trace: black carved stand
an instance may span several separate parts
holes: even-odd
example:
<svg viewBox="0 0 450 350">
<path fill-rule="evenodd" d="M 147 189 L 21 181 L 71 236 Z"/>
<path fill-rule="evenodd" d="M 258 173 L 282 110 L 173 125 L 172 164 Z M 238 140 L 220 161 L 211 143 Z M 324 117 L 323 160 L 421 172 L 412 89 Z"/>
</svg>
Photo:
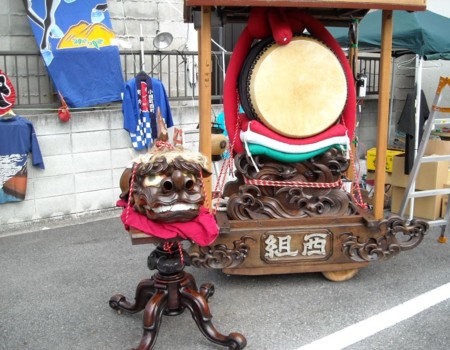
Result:
<svg viewBox="0 0 450 350">
<path fill-rule="evenodd" d="M 183 260 L 178 250 L 172 251 L 165 251 L 162 243 L 148 256 L 148 266 L 150 270 L 157 269 L 156 273 L 149 279 L 142 280 L 137 286 L 135 296 L 135 304 L 128 302 L 123 295 L 117 294 L 111 297 L 109 303 L 110 307 L 120 312 L 136 313 L 144 309 L 143 327 L 144 331 L 141 341 L 136 350 L 147 350 L 152 349 L 155 343 L 163 314 L 171 316 L 182 314 L 186 307 L 190 310 L 195 321 L 203 335 L 212 342 L 229 348 L 233 350 L 239 350 L 244 348 L 247 342 L 244 336 L 238 333 L 230 333 L 227 337 L 216 330 L 211 321 L 212 317 L 208 304 L 208 298 L 214 294 L 214 286 L 210 283 L 202 284 L 198 290 L 194 277 L 190 274 L 184 271 L 184 267 L 190 265 L 190 258 L 186 251 L 182 250 Z"/>
</svg>

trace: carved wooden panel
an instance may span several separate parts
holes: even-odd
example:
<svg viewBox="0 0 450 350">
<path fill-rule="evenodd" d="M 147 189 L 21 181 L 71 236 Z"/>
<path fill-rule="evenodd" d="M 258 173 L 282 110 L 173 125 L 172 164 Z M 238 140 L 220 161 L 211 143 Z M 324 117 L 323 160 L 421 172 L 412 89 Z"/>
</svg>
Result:
<svg viewBox="0 0 450 350">
<path fill-rule="evenodd" d="M 296 218 L 320 216 L 344 216 L 355 215 L 359 212 L 349 193 L 340 188 L 339 181 L 344 172 L 348 169 L 349 163 L 341 150 L 337 148 L 332 148 L 322 154 L 306 161 L 290 163 L 277 161 L 265 156 L 255 156 L 251 158 L 244 153 L 238 154 L 235 159 L 237 181 L 226 185 L 224 195 L 229 198 L 227 209 L 229 218 L 235 220 Z"/>
</svg>

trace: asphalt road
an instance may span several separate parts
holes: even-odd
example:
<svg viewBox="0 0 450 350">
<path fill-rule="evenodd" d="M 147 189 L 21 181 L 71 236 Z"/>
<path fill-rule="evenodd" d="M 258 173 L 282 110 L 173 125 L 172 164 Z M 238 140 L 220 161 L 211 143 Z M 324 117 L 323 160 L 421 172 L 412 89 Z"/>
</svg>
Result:
<svg viewBox="0 0 450 350">
<path fill-rule="evenodd" d="M 101 349 L 118 350 L 129 349 L 138 345 L 142 334 L 142 312 L 133 315 L 119 314 L 108 306 L 108 301 L 113 294 L 122 293 L 132 301 L 137 283 L 153 274 L 146 268 L 146 259 L 152 249 L 151 245 L 132 246 L 119 218 L 115 217 L 93 222 L 67 221 L 64 226 L 21 233 L 19 229 L 0 232 L 0 349 L 66 350 L 73 349 L 94 350 Z M 185 268 L 195 276 L 198 285 L 205 282 L 214 283 L 216 290 L 209 303 L 215 326 L 220 333 L 240 332 L 246 337 L 249 350 L 294 350 L 397 306 L 427 292 L 450 282 L 450 243 L 440 245 L 437 241 L 438 233 L 434 228 L 417 248 L 400 254 L 387 261 L 372 263 L 347 282 L 330 282 L 318 273 L 263 276 L 228 276 L 217 270 Z M 450 294 L 443 301 L 368 337 L 362 337 L 346 349 L 446 350 L 450 349 Z M 164 316 L 154 350 L 176 350 L 225 349 L 208 341 L 199 331 L 189 311 L 173 317 Z M 351 332 L 351 337 L 358 335 L 360 331 L 356 330 Z M 382 315 L 388 323 L 391 317 Z"/>
</svg>

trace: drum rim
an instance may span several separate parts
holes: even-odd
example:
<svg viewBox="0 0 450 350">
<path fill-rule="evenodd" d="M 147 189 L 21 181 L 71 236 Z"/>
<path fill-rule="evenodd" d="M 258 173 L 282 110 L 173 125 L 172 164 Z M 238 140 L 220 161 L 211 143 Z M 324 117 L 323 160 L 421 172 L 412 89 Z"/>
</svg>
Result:
<svg viewBox="0 0 450 350">
<path fill-rule="evenodd" d="M 247 73 L 244 77 L 244 73 L 253 70 L 258 61 L 257 59 L 263 55 L 273 44 L 278 45 L 273 37 L 271 36 L 259 41 L 252 46 L 246 58 L 239 74 L 238 85 L 239 101 L 248 119 L 252 120 L 256 120 L 262 123 L 274 131 L 278 133 L 278 131 L 274 130 L 263 121 L 258 115 L 250 97 L 250 85 L 251 75 Z M 335 57 L 344 74 L 346 89 L 346 94 L 342 109 L 334 122 L 327 126 L 325 130 L 333 125 L 337 124 L 342 113 L 348 101 L 349 94 L 348 93 L 349 83 L 347 78 L 345 75 L 344 67 L 333 50 L 321 40 L 311 35 L 300 33 L 294 33 L 292 40 L 300 38 L 304 38 L 318 43 L 329 50 Z M 295 137 L 298 138 L 309 137 L 307 136 Z"/>
<path fill-rule="evenodd" d="M 249 71 L 250 68 L 256 64 L 255 60 L 273 44 L 276 43 L 273 37 L 271 36 L 261 40 L 253 45 L 250 50 L 245 60 L 239 75 L 238 82 L 238 91 L 241 105 L 248 118 L 251 120 L 256 120 L 260 121 L 255 110 L 253 105 L 248 97 L 250 92 L 249 91 L 249 82 L 250 76 L 247 74 L 245 77 L 243 73 Z"/>
</svg>

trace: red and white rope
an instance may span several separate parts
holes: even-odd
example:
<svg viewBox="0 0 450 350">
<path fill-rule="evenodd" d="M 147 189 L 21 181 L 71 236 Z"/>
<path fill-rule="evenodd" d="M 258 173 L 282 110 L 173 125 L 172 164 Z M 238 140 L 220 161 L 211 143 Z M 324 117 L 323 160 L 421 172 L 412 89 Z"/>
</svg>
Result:
<svg viewBox="0 0 450 350">
<path fill-rule="evenodd" d="M 234 159 L 234 145 L 238 136 L 240 128 L 241 120 L 238 112 L 238 116 L 236 122 L 236 126 L 232 141 L 228 146 L 229 158 L 224 161 L 221 167 L 214 191 L 214 195 L 213 202 L 214 206 L 212 215 L 213 214 L 214 216 L 219 209 L 220 204 L 223 204 L 223 202 L 219 200 L 223 192 L 223 189 L 225 185 L 225 176 L 226 172 L 233 169 Z M 237 98 L 237 106 L 239 106 L 239 98 Z"/>
<path fill-rule="evenodd" d="M 262 186 L 288 187 L 292 187 L 315 188 L 339 188 L 342 186 L 342 182 L 340 179 L 334 182 L 327 183 L 317 182 L 312 182 L 290 181 L 285 181 L 267 180 L 249 179 L 244 176 L 244 182 L 247 184 Z"/>
<path fill-rule="evenodd" d="M 132 175 L 129 187 L 129 191 L 127 204 L 126 211 L 125 220 L 125 224 L 129 226 L 128 221 L 130 208 L 131 206 L 131 202 L 133 193 L 133 189 L 135 180 L 135 176 L 137 165 L 138 164 L 134 163 L 132 169 Z"/>
</svg>

